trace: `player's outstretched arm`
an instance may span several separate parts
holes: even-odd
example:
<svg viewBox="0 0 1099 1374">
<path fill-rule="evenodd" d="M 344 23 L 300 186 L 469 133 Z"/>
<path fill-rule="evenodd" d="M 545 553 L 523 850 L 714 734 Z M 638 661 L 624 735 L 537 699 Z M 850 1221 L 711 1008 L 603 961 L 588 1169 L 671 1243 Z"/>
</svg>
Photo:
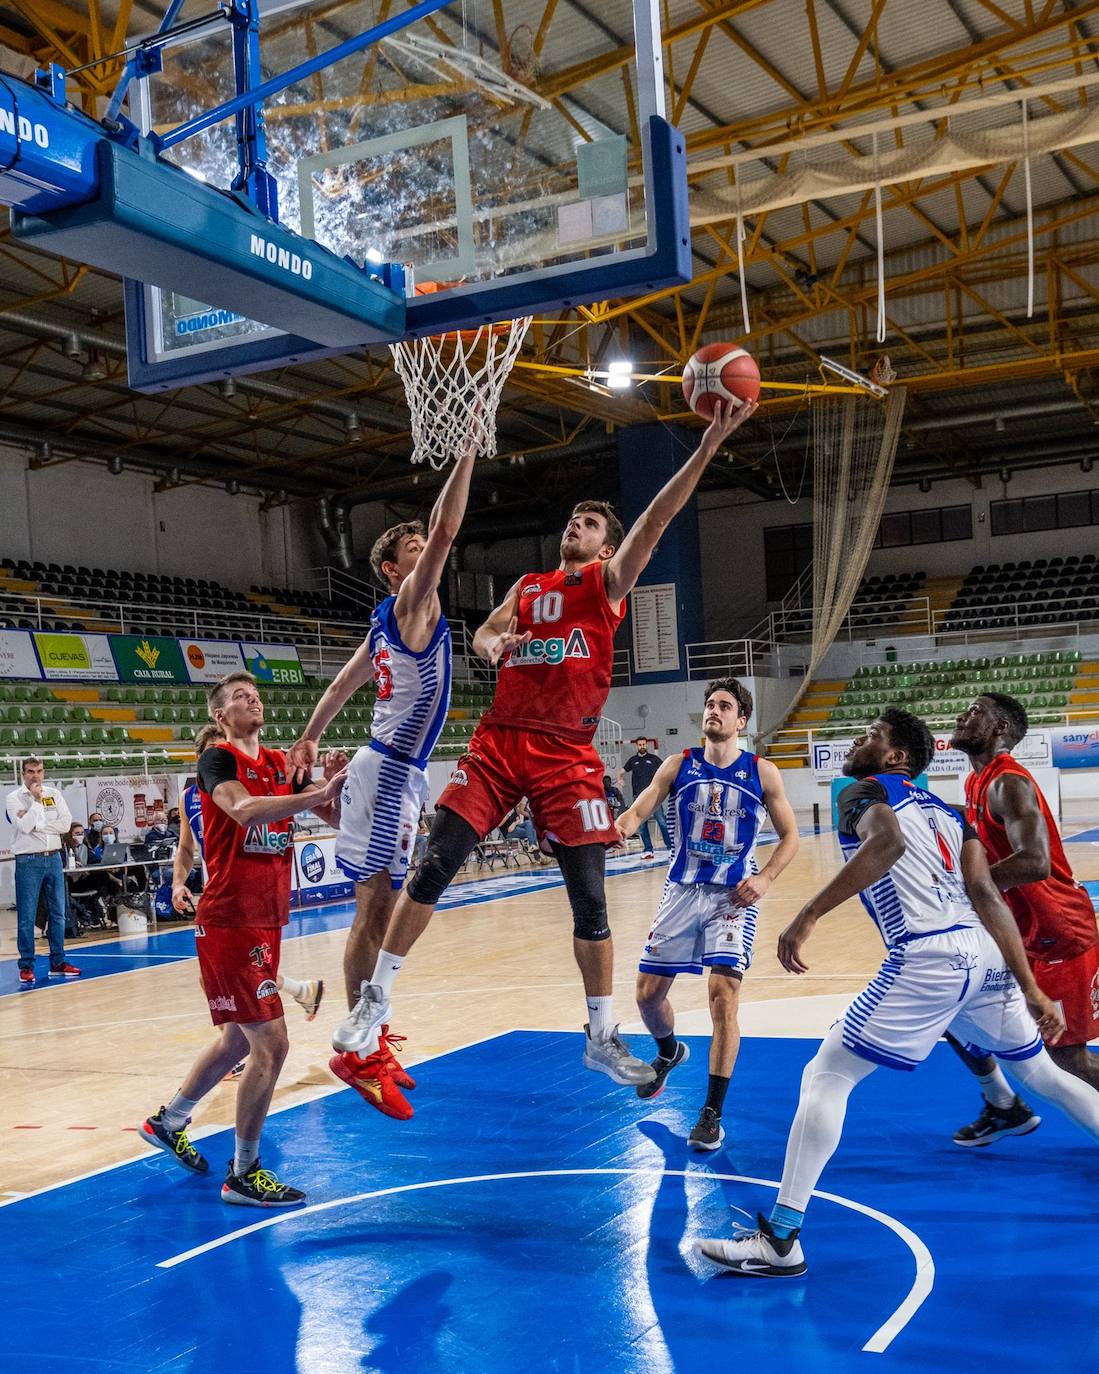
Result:
<svg viewBox="0 0 1099 1374">
<path fill-rule="evenodd" d="M 774 881 L 795 857 L 800 846 L 800 838 L 795 814 L 786 796 L 780 770 L 770 761 L 761 759 L 758 764 L 765 808 L 778 836 L 778 843 L 761 871 L 754 875 L 746 875 L 734 891 L 735 899 L 744 906 L 754 905 L 765 895 Z"/>
<path fill-rule="evenodd" d="M 759 403 L 751 401 L 734 410 L 725 408 L 719 403 L 715 405 L 714 415 L 694 453 L 658 493 L 627 534 L 622 545 L 603 567 L 608 598 L 612 603 L 620 601 L 632 590 L 667 526 L 692 495 L 704 471 L 723 442 L 756 412 Z"/>
<path fill-rule="evenodd" d="M 800 974 L 808 971 L 800 950 L 821 917 L 875 883 L 904 855 L 906 846 L 893 810 L 888 804 L 875 802 L 868 807 L 855 822 L 855 831 L 861 842 L 858 851 L 819 893 L 805 905 L 794 919 L 779 935 L 778 959 L 788 971 Z"/>
<path fill-rule="evenodd" d="M 193 831 L 185 811 L 181 807 L 179 821 L 180 828 L 179 839 L 173 857 L 172 884 L 172 904 L 174 909 L 181 913 L 194 912 L 193 896 L 187 886 L 187 880 L 194 866 L 196 851 L 195 839 Z"/>
<path fill-rule="evenodd" d="M 991 877 L 1000 892 L 1048 878 L 1050 871 L 1049 835 L 1046 822 L 1038 803 L 1035 786 L 1023 777 L 1008 775 L 998 780 L 989 791 L 987 805 L 1003 822 L 1013 852 L 991 866 Z"/>
<path fill-rule="evenodd" d="M 357 650 L 331 681 L 318 701 L 302 735 L 287 751 L 287 759 L 296 781 L 311 777 L 313 768 L 319 755 L 319 743 L 327 727 L 355 692 L 375 675 L 368 639 Z"/>
<path fill-rule="evenodd" d="M 343 775 L 319 786 L 312 786 L 301 792 L 287 795 L 255 796 L 248 792 L 238 780 L 227 780 L 217 783 L 211 794 L 213 801 L 239 825 L 260 824 L 288 819 L 305 811 L 325 806 L 338 798 L 342 786 Z"/>
<path fill-rule="evenodd" d="M 1015 919 L 1001 896 L 990 872 L 986 853 L 979 839 L 972 837 L 963 842 L 961 858 L 963 875 L 967 894 L 982 923 L 998 946 L 1007 966 L 1015 977 L 1029 1009 L 1044 1039 L 1052 1044 L 1059 1040 L 1065 1029 L 1063 1018 L 1057 1008 L 1038 987 L 1028 960 Z"/>
<path fill-rule="evenodd" d="M 491 612 L 489 616 L 474 634 L 472 642 L 474 653 L 496 667 L 507 653 L 529 642 L 531 637 L 530 631 L 520 636 L 517 631 L 518 596 L 520 583 L 516 581 L 503 602 Z"/>
<path fill-rule="evenodd" d="M 622 839 L 628 839 L 644 824 L 665 801 L 670 792 L 683 757 L 677 754 L 664 760 L 648 787 L 637 797 L 630 807 L 616 818 L 615 825 Z"/>
<path fill-rule="evenodd" d="M 453 542 L 459 533 L 466 510 L 471 479 L 474 466 L 475 436 L 471 436 L 455 461 L 450 474 L 435 503 L 429 521 L 427 539 L 415 567 L 403 583 L 397 595 L 395 610 L 398 617 L 422 607 L 437 592 Z"/>
</svg>

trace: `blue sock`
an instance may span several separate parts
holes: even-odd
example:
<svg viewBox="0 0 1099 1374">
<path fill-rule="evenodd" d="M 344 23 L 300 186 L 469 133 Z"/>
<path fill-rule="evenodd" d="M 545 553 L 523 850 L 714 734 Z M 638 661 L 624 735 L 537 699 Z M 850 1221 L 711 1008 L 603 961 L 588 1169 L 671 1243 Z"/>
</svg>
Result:
<svg viewBox="0 0 1099 1374">
<path fill-rule="evenodd" d="M 778 1239 L 787 1239 L 793 1231 L 800 1229 L 804 1218 L 804 1212 L 776 1203 L 773 1208 L 769 1220 L 770 1227 Z"/>
</svg>

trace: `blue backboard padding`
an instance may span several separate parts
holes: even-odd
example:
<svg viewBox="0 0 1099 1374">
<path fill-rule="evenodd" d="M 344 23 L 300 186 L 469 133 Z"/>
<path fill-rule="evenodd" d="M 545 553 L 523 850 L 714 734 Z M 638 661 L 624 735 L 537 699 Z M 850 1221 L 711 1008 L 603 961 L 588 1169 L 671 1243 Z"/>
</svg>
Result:
<svg viewBox="0 0 1099 1374">
<path fill-rule="evenodd" d="M 653 248 L 568 264 L 507 279 L 477 283 L 448 292 L 426 295 L 409 301 L 404 328 L 393 332 L 392 338 L 417 336 L 507 319 L 527 313 L 551 311 L 595 300 L 622 298 L 689 282 L 692 270 L 684 135 L 665 120 L 652 115 L 648 126 L 650 169 L 649 211 L 653 228 Z M 127 280 L 125 296 L 129 384 L 135 390 L 153 392 L 276 368 L 289 362 L 304 363 L 346 350 L 320 347 L 297 334 L 263 337 L 159 360 L 149 355 L 146 295 L 139 283 Z M 204 291 L 186 290 L 212 306 L 228 306 L 228 301 L 211 299 Z"/>
<path fill-rule="evenodd" d="M 98 144 L 99 192 L 90 202 L 39 216 L 13 215 L 13 232 L 23 242 L 123 275 L 140 263 L 143 279 L 163 288 L 216 301 L 219 306 L 331 347 L 355 347 L 400 335 L 405 325 L 405 298 L 372 279 L 355 264 L 261 216 L 241 199 L 210 187 L 165 162 L 103 140 Z"/>
<path fill-rule="evenodd" d="M 45 93 L 7 74 L 0 81 L 0 203 L 28 213 L 38 213 L 89 199 L 96 194 L 98 176 L 94 145 L 101 136 L 98 126 L 78 111 L 59 108 Z"/>
</svg>

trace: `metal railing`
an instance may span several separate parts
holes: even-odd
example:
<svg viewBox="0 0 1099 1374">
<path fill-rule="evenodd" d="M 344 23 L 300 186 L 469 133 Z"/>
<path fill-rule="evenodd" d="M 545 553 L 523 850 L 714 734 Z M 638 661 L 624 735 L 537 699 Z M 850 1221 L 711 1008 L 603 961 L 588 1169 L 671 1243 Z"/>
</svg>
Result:
<svg viewBox="0 0 1099 1374">
<path fill-rule="evenodd" d="M 304 575 L 308 579 L 309 589 L 322 593 L 331 601 L 345 601 L 360 607 L 369 615 L 383 598 L 381 590 L 373 584 L 332 566 L 325 565 L 306 569 Z"/>
<path fill-rule="evenodd" d="M 734 640 L 703 642 L 686 645 L 687 677 L 692 680 L 728 676 L 740 677 L 772 674 L 779 667 L 778 648 L 774 642 L 761 639 L 746 638 Z"/>
<path fill-rule="evenodd" d="M 1002 598 L 976 606 L 949 608 L 934 613 L 932 629 L 935 634 L 960 633 L 989 637 L 1001 636 L 1005 630 L 1017 633 L 1024 631 L 1048 634 L 1066 633 L 1070 628 L 1078 632 L 1080 625 L 1099 622 L 1099 600 L 1093 594 L 1068 594 L 1051 592 L 1047 595 L 1028 594 L 1025 601 L 1008 601 Z M 948 625 L 959 617 L 964 618 L 966 625 L 947 629 Z"/>
</svg>

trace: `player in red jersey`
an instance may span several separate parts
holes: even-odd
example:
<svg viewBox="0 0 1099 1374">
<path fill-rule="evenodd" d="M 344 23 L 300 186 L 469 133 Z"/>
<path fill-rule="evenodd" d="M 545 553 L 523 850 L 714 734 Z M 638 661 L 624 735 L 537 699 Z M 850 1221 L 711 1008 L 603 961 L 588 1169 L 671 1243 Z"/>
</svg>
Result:
<svg viewBox="0 0 1099 1374">
<path fill-rule="evenodd" d="M 958 718 L 951 745 L 969 755 L 973 771 L 965 778 L 966 818 L 974 827 L 990 858 L 990 872 L 1015 917 L 1038 986 L 1060 1008 L 1067 1027 L 1059 1042 L 1048 1047 L 1055 1064 L 1099 1089 L 1099 1072 L 1086 1045 L 1099 1034 L 1099 933 L 1091 898 L 1073 877 L 1054 818 L 1034 778 L 1010 753 L 1028 731 L 1028 718 L 1022 703 L 1004 693 L 986 692 L 976 697 Z M 980 1117 L 954 1134 L 957 1144 L 980 1147 L 1008 1134 L 1026 1134 L 1041 1122 L 1011 1089 L 993 1058 L 950 1041 L 981 1083 L 986 1103 Z"/>
<path fill-rule="evenodd" d="M 304 1202 L 304 1193 L 281 1182 L 259 1162 L 260 1137 L 276 1081 L 289 1048 L 277 982 L 281 933 L 290 916 L 293 816 L 309 809 L 335 825 L 346 757 L 335 754 L 325 761 L 325 785 L 293 784 L 284 755 L 259 743 L 265 715 L 253 676 L 240 671 L 221 679 L 208 694 L 209 713 L 226 738 L 203 752 L 197 765 L 208 876 L 195 933 L 201 980 L 218 1036 L 198 1057 L 171 1102 L 145 1121 L 140 1130 L 146 1143 L 165 1150 L 191 1172 L 206 1173 L 209 1165 L 188 1139 L 187 1127 L 194 1107 L 244 1055 L 248 1056 L 237 1097 L 235 1150 L 222 1191 L 224 1202 L 262 1207 L 292 1206 Z"/>
<path fill-rule="evenodd" d="M 525 795 L 542 843 L 551 847 L 563 874 L 573 916 L 574 953 L 582 975 L 588 1008 L 584 1065 L 634 1087 L 655 1077 L 650 1065 L 632 1055 L 619 1035 L 612 1008 L 613 958 L 605 895 L 605 849 L 619 839 L 603 791 L 603 763 L 591 743 L 610 687 L 614 634 L 625 613 L 625 602 L 668 524 L 686 503 L 721 443 L 756 411 L 755 403 L 727 412 L 719 406 L 696 451 L 658 493 L 627 535 L 606 502 L 582 501 L 574 509 L 562 536 L 558 569 L 522 576 L 474 636 L 474 651 L 499 670 L 494 702 L 479 724 L 451 782 L 440 797 L 422 866 L 397 901 L 372 978 L 340 1035 L 358 1041 L 345 1047 L 369 1053 L 388 1014 L 390 989 L 405 958 L 431 919 L 437 901 L 473 849 Z"/>
</svg>

